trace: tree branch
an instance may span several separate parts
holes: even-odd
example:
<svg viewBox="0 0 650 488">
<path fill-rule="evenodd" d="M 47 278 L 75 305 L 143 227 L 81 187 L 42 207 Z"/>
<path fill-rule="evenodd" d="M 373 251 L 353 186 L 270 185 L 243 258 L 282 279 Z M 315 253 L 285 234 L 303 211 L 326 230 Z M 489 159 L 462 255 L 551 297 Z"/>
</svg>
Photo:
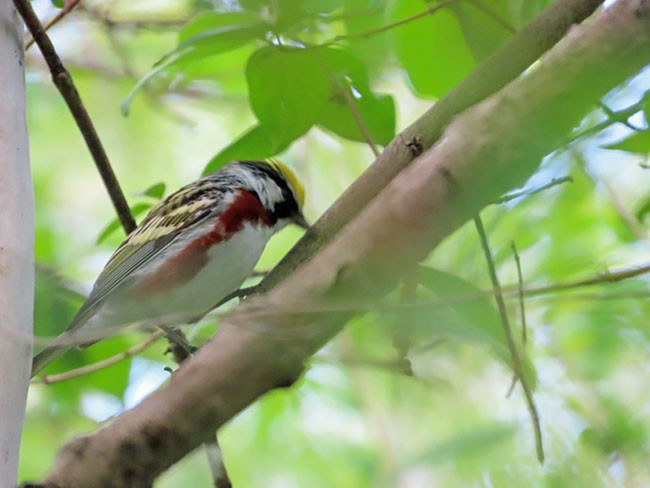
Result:
<svg viewBox="0 0 650 488">
<path fill-rule="evenodd" d="M 58 374 L 45 375 L 38 379 L 33 380 L 34 383 L 52 384 L 64 381 L 81 376 L 92 373 L 111 366 L 138 354 L 154 344 L 157 340 L 165 335 L 165 331 L 158 330 L 144 341 L 131 347 L 122 352 L 103 360 L 78 368 Z"/>
<path fill-rule="evenodd" d="M 41 23 L 28 0 L 14 0 L 14 4 L 43 55 L 51 73 L 53 81 L 64 99 L 87 145 L 117 213 L 123 228 L 127 234 L 136 228 L 136 224 L 101 142 L 90 117 L 82 101 L 71 76 L 62 63 Z"/>
<path fill-rule="evenodd" d="M 43 26 L 43 31 L 47 32 L 51 27 L 55 25 L 66 16 L 79 4 L 80 0 L 72 0 L 65 3 L 64 7 L 49 21 Z M 28 50 L 35 42 L 32 36 L 25 44 L 25 50 Z"/>
<path fill-rule="evenodd" d="M 401 171 L 411 163 L 414 158 L 434 144 L 440 137 L 444 129 L 454 116 L 499 90 L 518 76 L 543 54 L 562 38 L 571 26 L 579 23 L 595 11 L 604 0 L 558 0 L 533 21 L 519 31 L 507 42 L 474 69 L 468 76 L 414 123 L 398 135 L 385 149 L 381 155 L 341 196 L 332 206 L 305 234 L 297 244 L 263 280 L 260 284 L 260 291 L 268 291 L 293 271 L 297 266 L 306 261 L 328 242 L 384 188 Z"/>
<path fill-rule="evenodd" d="M 575 29 L 526 76 L 518 79 L 496 95 L 454 119 L 445 132 L 445 138 L 405 170 L 315 257 L 299 268 L 269 293 L 244 302 L 224 321 L 214 338 L 178 369 L 169 384 L 95 434 L 71 441 L 60 453 L 44 485 L 59 488 L 118 486 L 148 487 L 159 474 L 209 438 L 214 431 L 270 389 L 291 385 L 303 370 L 303 362 L 337 332 L 353 314 L 342 312 L 320 313 L 296 311 L 297 307 L 381 297 L 395 285 L 405 267 L 425 257 L 430 250 L 482 208 L 508 189 L 520 184 L 535 171 L 543 156 L 554 150 L 599 98 L 650 62 L 650 3 L 646 0 L 628 0 L 617 2 L 587 25 Z M 431 141 L 431 134 L 422 132 L 421 136 Z"/>
<path fill-rule="evenodd" d="M 492 254 L 484 227 L 479 214 L 474 217 L 474 222 L 479 235 L 481 244 L 486 260 L 495 298 L 509 351 L 512 359 L 515 376 L 521 384 L 530 414 L 535 436 L 535 443 L 538 461 L 543 464 L 545 456 L 543 446 L 543 441 L 538 410 L 534 400 L 532 391 L 523 373 L 522 363 L 522 359 L 518 351 L 511 328 L 501 287 L 498 278 Z"/>
</svg>

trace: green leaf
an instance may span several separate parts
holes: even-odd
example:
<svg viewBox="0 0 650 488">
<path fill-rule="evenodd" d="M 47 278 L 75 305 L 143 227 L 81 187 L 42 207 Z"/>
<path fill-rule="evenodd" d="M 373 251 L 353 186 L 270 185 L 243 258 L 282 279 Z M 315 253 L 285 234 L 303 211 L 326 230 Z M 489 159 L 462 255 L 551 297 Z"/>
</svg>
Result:
<svg viewBox="0 0 650 488">
<path fill-rule="evenodd" d="M 481 61 L 489 56 L 512 36 L 514 27 L 509 17 L 508 0 L 493 0 L 489 2 L 482 2 L 483 8 L 478 8 L 474 2 L 461 2 L 453 4 L 449 7 L 454 13 L 458 20 L 467 43 L 477 61 Z"/>
<path fill-rule="evenodd" d="M 374 142 L 385 146 L 392 140 L 395 134 L 395 106 L 391 95 L 377 95 L 371 94 L 354 99 L 355 106 L 371 137 Z M 348 105 L 342 97 L 337 97 L 330 100 L 322 110 L 319 119 L 319 124 L 340 136 L 355 141 L 362 142 L 366 141 Z"/>
<path fill-rule="evenodd" d="M 452 12 L 445 7 L 433 13 L 408 22 L 390 31 L 395 51 L 399 60 L 406 70 L 416 94 L 438 97 L 442 96 L 466 76 L 475 65 L 475 60 L 465 41 L 460 25 Z M 422 13 L 435 4 L 429 3 L 422 0 L 395 0 L 389 9 L 388 22 L 399 22 Z"/>
<path fill-rule="evenodd" d="M 267 0 L 240 0 L 241 6 L 249 12 L 261 13 L 268 9 L 268 17 L 275 19 L 274 26 L 274 31 L 284 31 L 296 26 L 302 21 L 312 21 L 317 20 L 317 16 L 329 13 L 343 5 L 346 0 L 274 0 L 272 3 Z"/>
<path fill-rule="evenodd" d="M 183 29 L 179 35 L 179 43 L 177 47 L 166 54 L 154 64 L 154 69 L 138 81 L 121 105 L 121 111 L 124 116 L 128 115 L 133 98 L 143 86 L 155 78 L 176 71 L 186 65 L 202 61 L 206 58 L 219 55 L 238 48 L 257 38 L 262 37 L 268 29 L 268 24 L 258 20 L 258 16 L 242 13 L 218 13 L 210 12 L 198 16 L 189 22 Z M 232 24 L 236 21 L 246 22 L 243 24 Z"/>
<path fill-rule="evenodd" d="M 291 141 L 279 141 L 275 140 L 272 131 L 263 126 L 257 125 L 250 129 L 239 138 L 221 151 L 211 159 L 204 169 L 203 174 L 207 174 L 217 170 L 224 165 L 233 160 L 258 160 L 273 156 L 280 152 L 288 147 Z"/>
<path fill-rule="evenodd" d="M 647 124 L 650 124 L 650 90 L 645 92 L 642 98 L 644 102 L 643 106 L 643 110 Z"/>
<path fill-rule="evenodd" d="M 650 154 L 650 129 L 646 129 L 641 131 L 636 131 L 625 138 L 615 143 L 601 146 L 606 149 L 619 150 L 646 156 L 646 155 Z"/>
<path fill-rule="evenodd" d="M 487 428 L 472 430 L 455 436 L 430 448 L 413 459 L 413 464 L 430 463 L 439 463 L 446 460 L 453 460 L 455 463 L 464 458 L 472 457 L 473 458 L 493 448 L 497 445 L 511 439 L 516 432 L 516 428 L 510 425 L 502 424 L 498 424 Z"/>
<path fill-rule="evenodd" d="M 34 330 L 37 337 L 52 337 L 61 333 L 70 321 L 81 304 L 85 300 L 85 296 L 78 290 L 75 284 L 67 280 L 52 268 L 39 263 L 35 268 Z"/>
<path fill-rule="evenodd" d="M 524 26 L 533 19 L 547 7 L 552 3 L 552 0 L 509 0 L 507 12 L 508 11 L 514 23 L 517 28 Z"/>
<path fill-rule="evenodd" d="M 386 25 L 386 2 L 376 2 L 372 0 L 347 0 L 343 12 L 343 22 L 346 34 L 355 36 L 346 40 L 346 48 L 353 54 L 363 60 L 373 77 L 383 76 L 385 64 L 391 60 L 386 54 L 390 49 L 388 32 L 380 33 L 370 36 L 362 35 L 367 32 L 379 29 Z M 358 14 L 363 11 L 363 15 Z"/>
<path fill-rule="evenodd" d="M 444 304 L 436 306 L 435 315 L 426 310 L 422 314 L 423 320 L 430 321 L 432 316 L 436 317 L 436 325 L 444 335 L 489 346 L 496 355 L 512 369 L 512 359 L 498 311 L 481 290 L 473 284 L 457 276 L 427 267 L 421 266 L 419 270 L 420 283 L 435 295 Z M 537 381 L 533 365 L 526 359 L 522 365 L 524 374 L 533 389 Z"/>
<path fill-rule="evenodd" d="M 209 56 L 214 56 L 237 48 L 263 35 L 268 30 L 268 25 L 262 21 L 251 24 L 239 25 L 226 25 L 209 29 L 198 33 L 180 42 L 178 46 L 156 62 L 154 66 L 168 66 L 182 62 L 186 62 L 196 59 L 202 59 Z"/>
<path fill-rule="evenodd" d="M 269 130 L 273 128 L 273 139 L 276 144 L 292 141 L 306 132 L 316 121 L 330 93 L 329 79 L 324 74 L 319 54 L 316 50 L 292 49 L 273 47 L 266 47 L 257 51 L 250 57 L 246 69 L 246 77 L 249 88 L 249 97 L 252 108 L 261 124 Z"/>
<path fill-rule="evenodd" d="M 56 8 L 63 9 L 65 6 L 65 2 L 62 0 L 51 0 L 51 2 Z"/>
<path fill-rule="evenodd" d="M 352 110 L 342 90 L 347 90 L 354 104 L 355 109 L 374 142 L 386 146 L 395 135 L 395 107 L 392 97 L 388 95 L 376 95 L 371 91 L 366 67 L 358 58 L 347 51 L 339 49 L 325 49 L 320 52 L 326 72 L 332 80 L 332 93 L 320 112 L 318 120 L 319 124 L 337 134 L 348 139 L 362 142 L 366 141 Z"/>
<path fill-rule="evenodd" d="M 210 11 L 199 14 L 190 20 L 180 31 L 178 37 L 178 42 L 179 48 L 184 42 L 189 42 L 216 29 L 227 27 L 239 27 L 247 25 L 252 25 L 262 23 L 259 15 L 248 12 L 227 12 L 223 13 Z"/>
<path fill-rule="evenodd" d="M 308 12 L 316 14 L 326 14 L 331 12 L 340 7 L 345 6 L 349 3 L 349 0 L 302 0 L 302 7 Z M 296 3 L 299 3 L 294 0 L 287 0 Z"/>
<path fill-rule="evenodd" d="M 635 216 L 640 222 L 644 222 L 643 221 L 648 213 L 650 213 L 650 196 L 647 196 L 642 202 L 638 210 L 636 211 Z"/>
<path fill-rule="evenodd" d="M 109 236 L 122 227 L 118 217 L 109 222 L 100 233 L 97 239 L 96 243 L 99 244 L 106 240 Z M 134 217 L 138 216 L 153 206 L 151 203 L 139 203 L 131 207 L 131 212 Z"/>
<path fill-rule="evenodd" d="M 150 186 L 146 189 L 141 192 L 137 193 L 136 192 L 136 196 L 147 196 L 152 198 L 158 200 L 162 199 L 166 189 L 166 183 L 160 182 L 154 184 Z"/>
</svg>

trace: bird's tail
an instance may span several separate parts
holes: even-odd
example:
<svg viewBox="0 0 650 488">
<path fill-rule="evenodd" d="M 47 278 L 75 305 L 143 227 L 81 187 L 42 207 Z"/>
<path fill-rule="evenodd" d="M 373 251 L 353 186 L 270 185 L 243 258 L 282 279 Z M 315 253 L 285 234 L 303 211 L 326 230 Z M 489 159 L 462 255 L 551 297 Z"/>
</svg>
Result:
<svg viewBox="0 0 650 488">
<path fill-rule="evenodd" d="M 52 345 L 47 347 L 42 351 L 37 354 L 33 359 L 32 366 L 31 377 L 33 377 L 44 368 L 51 362 L 56 359 L 63 355 L 71 347 L 67 345 Z"/>
</svg>

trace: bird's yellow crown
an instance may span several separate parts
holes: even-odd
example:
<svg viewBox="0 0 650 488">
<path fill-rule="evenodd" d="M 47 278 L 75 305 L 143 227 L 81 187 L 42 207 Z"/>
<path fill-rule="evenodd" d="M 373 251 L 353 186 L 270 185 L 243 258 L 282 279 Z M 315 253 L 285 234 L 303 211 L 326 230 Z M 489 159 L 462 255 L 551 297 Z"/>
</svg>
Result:
<svg viewBox="0 0 650 488">
<path fill-rule="evenodd" d="M 263 161 L 271 166 L 283 175 L 293 190 L 296 200 L 301 208 L 303 207 L 305 195 L 305 191 L 304 187 L 294 172 L 284 163 L 274 158 L 268 158 Z"/>
</svg>

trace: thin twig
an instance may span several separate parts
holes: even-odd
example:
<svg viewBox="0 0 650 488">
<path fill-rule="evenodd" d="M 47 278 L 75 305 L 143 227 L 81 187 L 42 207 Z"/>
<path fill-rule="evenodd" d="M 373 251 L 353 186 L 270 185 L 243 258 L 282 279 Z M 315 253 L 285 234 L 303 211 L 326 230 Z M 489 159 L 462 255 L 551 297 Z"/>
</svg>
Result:
<svg viewBox="0 0 650 488">
<path fill-rule="evenodd" d="M 146 340 L 118 354 L 98 362 L 59 374 L 46 375 L 33 381 L 37 383 L 42 383 L 47 385 L 64 381 L 101 370 L 118 363 L 141 352 L 149 347 L 165 334 L 161 329 L 154 333 Z"/>
<path fill-rule="evenodd" d="M 87 3 L 82 3 L 77 10 L 84 13 L 90 20 L 108 24 L 117 29 L 131 29 L 135 30 L 146 29 L 162 29 L 179 28 L 185 25 L 192 17 L 187 16 L 154 18 L 152 15 L 145 18 L 122 17 L 111 17 L 109 8 L 101 8 L 89 6 Z"/>
<path fill-rule="evenodd" d="M 341 80 L 339 84 L 345 101 L 349 108 L 366 142 L 376 157 L 379 157 L 381 152 L 374 142 L 370 133 L 355 103 L 349 83 L 345 80 Z"/>
<path fill-rule="evenodd" d="M 327 45 L 349 39 L 370 37 L 409 23 L 432 14 L 439 10 L 459 1 L 461 0 L 446 0 L 428 8 L 425 10 L 411 16 L 381 27 L 360 33 L 356 33 L 337 36 L 324 44 Z"/>
<path fill-rule="evenodd" d="M 548 189 L 555 186 L 566 183 L 572 183 L 574 179 L 570 176 L 565 176 L 558 178 L 554 178 L 548 183 L 536 188 L 526 190 L 523 190 L 504 195 L 495 201 L 494 200 L 494 204 L 501 204 L 515 199 L 521 197 L 525 196 L 527 197 L 539 193 Z"/>
<path fill-rule="evenodd" d="M 518 252 L 514 241 L 512 241 L 511 246 L 513 253 L 516 265 L 518 278 L 518 294 L 522 327 L 522 347 L 525 349 L 527 342 L 527 326 L 525 310 L 524 299 L 524 285 L 523 276 L 520 257 Z"/>
<path fill-rule="evenodd" d="M 516 265 L 518 277 L 518 297 L 522 328 L 522 350 L 525 351 L 527 342 L 527 326 L 525 310 L 524 295 L 524 284 L 520 258 L 514 241 L 511 241 L 511 245 Z M 513 374 L 512 381 L 505 398 L 509 398 L 514 390 L 517 380 L 517 375 Z"/>
<path fill-rule="evenodd" d="M 231 488 L 232 484 L 229 478 L 224 462 L 222 449 L 221 449 L 217 438 L 216 435 L 214 441 L 204 443 L 205 450 L 213 481 L 214 488 Z"/>
<path fill-rule="evenodd" d="M 601 109 L 607 116 L 610 120 L 619 122 L 623 124 L 630 129 L 634 131 L 640 131 L 641 129 L 631 124 L 627 118 L 618 120 L 616 112 L 613 110 L 603 102 L 599 100 L 598 105 Z"/>
<path fill-rule="evenodd" d="M 537 456 L 540 463 L 544 463 L 544 455 L 543 442 L 538 411 L 533 396 L 531 389 L 523 373 L 522 360 L 518 352 L 510 326 L 503 294 L 497 276 L 494 262 L 485 231 L 480 215 L 477 214 L 474 218 L 474 222 L 478 232 L 487 263 L 490 276 L 503 327 L 512 359 L 515 373 L 518 378 L 523 388 L 535 434 L 535 441 Z"/>
<path fill-rule="evenodd" d="M 75 8 L 79 4 L 80 0 L 71 0 L 70 2 L 66 2 L 63 8 L 49 21 L 44 25 L 43 30 L 47 31 L 56 24 Z M 25 50 L 28 50 L 35 42 L 33 36 L 25 43 Z"/>
<path fill-rule="evenodd" d="M 645 274 L 650 273 L 650 264 L 646 264 L 638 267 L 628 268 L 623 269 L 613 272 L 604 272 L 592 277 L 581 280 L 557 283 L 544 286 L 529 288 L 525 290 L 526 296 L 536 296 L 574 289 L 598 285 L 608 283 L 613 283 L 636 277 Z M 514 286 L 505 287 L 511 289 L 515 287 Z"/>
<path fill-rule="evenodd" d="M 123 193 L 90 117 L 82 101 L 74 83 L 69 73 L 64 66 L 42 25 L 28 0 L 14 0 L 14 4 L 24 21 L 33 38 L 41 51 L 50 70 L 54 83 L 62 95 L 72 114 L 82 134 L 111 199 L 124 230 L 129 233 L 136 228 L 136 224 Z"/>
<path fill-rule="evenodd" d="M 642 110 L 646 104 L 650 102 L 650 90 L 637 102 L 625 108 L 618 111 L 611 112 L 607 119 L 597 124 L 582 131 L 574 133 L 565 143 L 564 147 L 578 140 L 595 134 L 617 123 L 621 123 L 625 125 L 630 117 Z"/>
</svg>

